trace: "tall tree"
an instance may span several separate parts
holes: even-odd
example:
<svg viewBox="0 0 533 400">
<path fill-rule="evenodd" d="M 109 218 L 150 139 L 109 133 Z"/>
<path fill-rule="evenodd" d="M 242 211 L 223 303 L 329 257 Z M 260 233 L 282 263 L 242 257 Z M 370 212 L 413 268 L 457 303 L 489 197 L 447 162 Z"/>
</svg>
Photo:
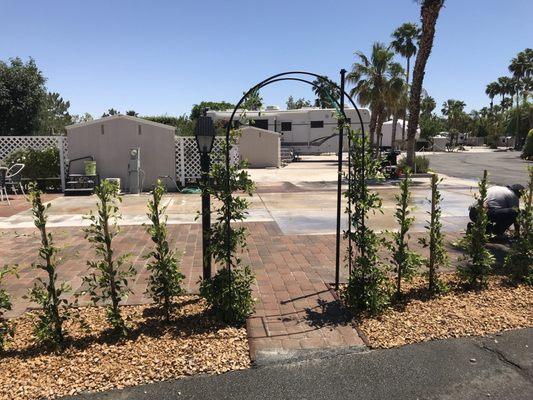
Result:
<svg viewBox="0 0 533 400">
<path fill-rule="evenodd" d="M 54 135 L 65 133 L 65 127 L 73 122 L 72 117 L 69 113 L 68 110 L 70 106 L 70 102 L 65 100 L 57 93 L 46 93 L 41 110 L 39 134 Z"/>
<path fill-rule="evenodd" d="M 519 107 L 520 90 L 522 91 L 523 103 L 526 104 L 528 95 L 531 88 L 531 77 L 533 74 L 533 49 L 527 48 L 523 51 L 518 53 L 516 57 L 512 59 L 508 70 L 513 74 L 515 85 L 515 90 L 517 97 L 517 108 Z M 525 140 L 525 136 L 517 138 L 516 144 L 519 148 Z M 520 129 L 519 127 L 520 123 L 518 117 L 516 120 L 517 137 Z M 517 109 L 517 116 L 520 114 Z"/>
<path fill-rule="evenodd" d="M 413 71 L 413 79 L 410 91 L 409 108 L 409 119 L 407 141 L 407 163 L 410 167 L 414 167 L 415 148 L 416 132 L 418 127 L 421 95 L 422 88 L 425 72 L 425 68 L 432 49 L 435 32 L 436 24 L 440 11 L 444 4 L 444 0 L 417 0 L 421 5 L 421 12 L 422 30 L 419 42 L 419 47 Z"/>
<path fill-rule="evenodd" d="M 113 108 L 111 108 L 106 111 L 108 112 L 104 112 L 102 115 L 102 118 L 111 116 L 116 115 L 121 115 L 120 111 L 117 110 Z"/>
<path fill-rule="evenodd" d="M 511 95 L 513 92 L 514 87 L 514 83 L 512 79 L 511 78 L 506 76 L 503 76 L 498 78 L 499 89 L 499 93 L 497 93 L 501 96 L 501 100 L 500 105 L 503 107 L 504 100 L 506 95 Z"/>
<path fill-rule="evenodd" d="M 424 96 L 422 100 L 421 101 L 421 116 L 424 115 L 428 116 L 432 114 L 432 113 L 436 107 L 436 103 L 434 98 L 428 95 L 429 96 Z"/>
<path fill-rule="evenodd" d="M 381 132 L 380 128 L 383 123 L 386 116 L 386 108 L 387 98 L 391 93 L 391 91 L 401 91 L 402 85 L 397 81 L 403 78 L 403 68 L 397 63 L 393 62 L 394 54 L 382 43 L 377 42 L 373 44 L 371 56 L 367 57 L 363 52 L 356 52 L 358 60 L 353 64 L 351 72 L 347 75 L 347 80 L 355 85 L 350 92 L 351 96 L 356 96 L 360 104 L 364 106 L 369 106 L 371 111 L 370 127 L 370 138 L 372 144 L 377 143 L 374 139 L 375 135 L 379 136 Z"/>
<path fill-rule="evenodd" d="M 499 94 L 500 89 L 499 84 L 498 82 L 490 82 L 486 87 L 485 92 L 488 96 L 490 99 L 490 109 L 492 112 L 493 108 L 493 101 L 494 97 Z"/>
<path fill-rule="evenodd" d="M 138 117 L 138 113 L 136 111 L 132 110 L 127 110 L 125 114 L 128 116 Z"/>
<path fill-rule="evenodd" d="M 287 110 L 298 109 L 300 109 L 306 107 L 311 107 L 312 105 L 310 101 L 305 99 L 306 98 L 300 98 L 296 100 L 294 100 L 293 96 L 289 96 L 288 100 L 286 102 L 286 106 Z"/>
<path fill-rule="evenodd" d="M 194 104 L 191 110 L 190 119 L 194 120 L 198 119 L 200 115 L 202 115 L 204 108 L 208 108 L 210 110 L 221 111 L 233 109 L 235 105 L 231 103 L 224 101 L 217 102 L 213 101 L 203 101 L 198 104 Z"/>
<path fill-rule="evenodd" d="M 313 90 L 316 96 L 315 103 L 315 107 L 326 108 L 335 108 L 335 101 L 339 101 L 340 97 L 338 88 L 333 81 L 326 77 L 321 78 L 323 79 L 316 78 L 313 82 L 316 86 Z"/>
<path fill-rule="evenodd" d="M 9 64 L 0 60 L 0 135 L 31 135 L 37 133 L 40 127 L 40 120 L 41 112 L 46 95 L 45 78 L 31 57 L 26 63 L 19 58 L 9 59 Z"/>
<path fill-rule="evenodd" d="M 395 52 L 405 58 L 406 58 L 406 85 L 409 86 L 410 68 L 410 59 L 416 54 L 417 48 L 417 42 L 420 35 L 420 28 L 414 23 L 404 23 L 393 32 L 391 46 Z M 404 115 L 402 129 L 402 140 L 405 140 L 405 117 Z M 403 113 L 406 114 L 407 104 Z"/>
<path fill-rule="evenodd" d="M 250 93 L 242 104 L 242 108 L 247 110 L 256 111 L 260 110 L 263 105 L 263 100 L 261 96 L 260 95 L 259 91 L 255 91 L 255 92 Z"/>
</svg>

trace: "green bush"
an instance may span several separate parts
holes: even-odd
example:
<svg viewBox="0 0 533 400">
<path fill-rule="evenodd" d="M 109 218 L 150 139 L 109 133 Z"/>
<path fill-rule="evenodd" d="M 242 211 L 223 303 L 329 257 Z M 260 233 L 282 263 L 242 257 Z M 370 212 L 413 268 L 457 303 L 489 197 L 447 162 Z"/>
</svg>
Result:
<svg viewBox="0 0 533 400">
<path fill-rule="evenodd" d="M 523 149 L 522 158 L 526 158 L 527 159 L 531 157 L 533 157 L 533 129 L 531 129 L 528 134 L 527 136 L 525 145 Z"/>
<path fill-rule="evenodd" d="M 533 259 L 533 166 L 528 169 L 530 178 L 528 187 L 524 195 L 524 208 L 519 210 L 519 214 L 517 218 L 517 226 L 518 224 L 517 236 L 513 242 L 505 259 L 505 267 L 515 282 L 523 282 L 533 286 L 533 264 L 531 260 Z"/>
<path fill-rule="evenodd" d="M 253 311 L 254 301 L 251 286 L 255 278 L 249 267 L 248 265 L 243 268 L 234 268 L 230 271 L 226 268 L 220 269 L 213 278 L 201 280 L 200 291 L 201 296 L 205 298 L 209 306 L 213 311 L 222 321 L 232 324 L 240 324 L 244 322 L 249 314 Z"/>
<path fill-rule="evenodd" d="M 8 292 L 4 289 L 0 288 L 0 351 L 4 349 L 6 342 L 14 336 L 14 330 L 12 324 L 8 320 L 3 317 L 3 313 L 12 309 L 12 305 L 10 296 Z M 5 267 L 0 267 L 0 284 L 4 277 L 9 274 L 14 273 L 14 269 L 7 266 L 3 266 Z"/>
<path fill-rule="evenodd" d="M 40 178 L 55 178 L 60 176 L 60 163 L 59 150 L 53 146 L 42 150 L 38 150 L 29 148 L 16 150 L 8 155 L 4 160 L 4 164 L 8 167 L 16 163 L 22 163 L 26 165 L 22 172 L 22 178 L 26 178 L 32 180 L 36 180 Z"/>
<path fill-rule="evenodd" d="M 417 173 L 427 173 L 429 169 L 429 159 L 428 159 L 424 156 L 415 156 L 414 163 L 415 161 L 415 167 L 411 169 Z M 406 160 L 406 158 L 402 158 L 399 162 L 398 164 L 399 168 L 403 171 L 405 171 L 407 167 Z"/>
</svg>

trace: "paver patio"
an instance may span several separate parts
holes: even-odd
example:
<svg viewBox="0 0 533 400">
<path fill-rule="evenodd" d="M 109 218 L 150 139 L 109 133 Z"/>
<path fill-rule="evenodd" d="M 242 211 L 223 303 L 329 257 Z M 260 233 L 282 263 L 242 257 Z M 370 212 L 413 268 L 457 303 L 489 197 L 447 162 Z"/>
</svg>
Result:
<svg viewBox="0 0 533 400">
<path fill-rule="evenodd" d="M 249 319 L 247 324 L 252 358 L 288 354 L 292 351 L 301 349 L 346 348 L 362 346 L 363 342 L 328 288 L 328 284 L 334 282 L 335 248 L 335 235 L 284 235 L 274 222 L 245 223 L 249 230 L 248 247 L 243 256 L 243 261 L 251 265 L 257 279 L 253 292 L 258 301 L 254 313 Z M 19 279 L 9 278 L 5 284 L 14 297 L 14 308 L 8 315 L 13 316 L 21 314 L 32 306 L 23 297 L 38 277 L 44 277 L 44 272 L 35 270 L 29 265 L 36 260 L 36 251 L 39 239 L 34 229 L 0 230 L 1 250 L 0 264 L 19 265 Z M 61 247 L 61 264 L 58 269 L 59 280 L 67 281 L 72 287 L 72 294 L 81 292 L 82 277 L 87 273 L 86 260 L 94 259 L 94 253 L 79 227 L 51 228 L 56 244 Z M 124 304 L 139 304 L 151 302 L 145 293 L 148 275 L 143 257 L 151 245 L 150 239 L 142 226 L 124 226 L 121 233 L 115 240 L 116 254 L 126 252 L 131 254 L 130 260 L 135 266 L 138 273 L 131 286 L 134 292 Z M 169 237 L 172 246 L 183 252 L 182 269 L 186 276 L 185 287 L 190 292 L 197 292 L 197 283 L 201 273 L 201 253 L 200 228 L 198 224 L 169 225 Z M 347 271 L 343 267 L 341 276 L 344 281 L 347 277 Z M 81 297 L 80 304 L 87 304 L 88 299 Z M 413 237 L 412 244 L 417 240 Z"/>
<path fill-rule="evenodd" d="M 245 224 L 248 229 L 248 246 L 243 255 L 243 261 L 251 266 L 257 278 L 253 293 L 257 300 L 254 314 L 248 319 L 247 325 L 252 359 L 267 360 L 271 357 L 290 357 L 299 350 L 340 349 L 357 348 L 365 344 L 329 288 L 335 277 L 335 183 L 307 180 L 286 182 L 266 181 L 261 183 L 251 200 L 250 215 Z M 31 263 L 36 261 L 39 239 L 26 203 L 19 197 L 14 208 L 0 207 L 0 265 L 19 265 L 19 279 L 9 277 L 5 284 L 14 297 L 14 308 L 8 315 L 13 316 L 21 314 L 32 306 L 23 297 L 38 277 L 44 277 L 43 273 L 31 268 Z M 81 292 L 82 277 L 87 273 L 86 261 L 94 259 L 94 251 L 84 236 L 82 215 L 95 206 L 95 197 L 66 198 L 54 196 L 49 213 L 49 231 L 53 233 L 56 244 L 61 248 L 61 264 L 58 269 L 58 278 L 71 284 L 73 294 Z M 196 211 L 200 208 L 199 195 L 174 194 L 167 196 L 169 223 L 169 239 L 171 246 L 182 253 L 181 266 L 186 277 L 184 285 L 189 292 L 196 293 L 202 270 L 200 223 L 195 222 Z M 124 218 L 121 223 L 121 232 L 114 241 L 117 254 L 130 253 L 130 260 L 138 272 L 131 284 L 134 292 L 124 304 L 139 304 L 151 301 L 145 293 L 148 274 L 144 257 L 152 243 L 142 224 L 149 221 L 145 219 L 147 195 L 137 196 L 125 196 L 121 208 Z M 471 197 L 471 186 L 453 181 L 444 184 L 443 221 L 449 243 L 457 238 L 459 232 L 466 224 L 466 207 Z M 423 235 L 428 185 L 422 181 L 415 185 L 413 196 L 417 219 L 411 239 L 412 246 L 425 253 L 417 243 L 417 237 Z M 379 188 L 385 203 L 384 215 L 376 214 L 370 223 L 378 230 L 393 229 L 395 225 L 392 215 L 394 211 L 393 196 L 396 192 L 393 186 Z M 341 281 L 347 281 L 346 268 L 341 268 Z M 453 259 L 459 254 L 448 244 Z M 80 297 L 80 305 L 88 304 L 88 299 Z"/>
</svg>

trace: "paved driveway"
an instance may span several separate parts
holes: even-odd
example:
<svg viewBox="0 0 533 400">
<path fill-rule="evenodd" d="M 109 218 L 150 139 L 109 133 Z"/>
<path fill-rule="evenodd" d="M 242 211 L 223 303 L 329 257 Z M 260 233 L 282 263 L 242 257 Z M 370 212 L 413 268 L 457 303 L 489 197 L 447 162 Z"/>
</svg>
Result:
<svg viewBox="0 0 533 400">
<path fill-rule="evenodd" d="M 449 153 L 437 153 L 425 155 L 430 161 L 430 168 L 440 173 L 459 178 L 477 180 L 482 176 L 484 168 L 489 171 L 489 179 L 492 184 L 505 185 L 516 183 L 520 183 L 526 186 L 527 180 L 527 165 L 533 166 L 533 162 L 526 162 L 520 158 L 520 152 L 514 151 L 506 152 L 471 152 Z"/>
</svg>

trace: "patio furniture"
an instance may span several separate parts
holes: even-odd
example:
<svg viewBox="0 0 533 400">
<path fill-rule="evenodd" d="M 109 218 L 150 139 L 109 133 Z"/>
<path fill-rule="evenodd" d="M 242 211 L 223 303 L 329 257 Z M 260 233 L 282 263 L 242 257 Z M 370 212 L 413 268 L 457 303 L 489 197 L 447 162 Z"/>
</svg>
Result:
<svg viewBox="0 0 533 400">
<path fill-rule="evenodd" d="M 7 192 L 6 186 L 6 182 L 7 168 L 3 167 L 0 167 L 0 201 L 4 201 L 4 194 L 8 205 L 10 205 L 10 201 Z"/>
<path fill-rule="evenodd" d="M 17 188 L 16 190 L 17 184 L 25 198 L 26 196 L 22 183 L 22 171 L 25 167 L 25 164 L 20 163 L 16 163 L 10 167 L 6 174 L 6 183 L 5 181 L 6 186 L 10 186 L 13 192 L 17 195 Z"/>
</svg>

